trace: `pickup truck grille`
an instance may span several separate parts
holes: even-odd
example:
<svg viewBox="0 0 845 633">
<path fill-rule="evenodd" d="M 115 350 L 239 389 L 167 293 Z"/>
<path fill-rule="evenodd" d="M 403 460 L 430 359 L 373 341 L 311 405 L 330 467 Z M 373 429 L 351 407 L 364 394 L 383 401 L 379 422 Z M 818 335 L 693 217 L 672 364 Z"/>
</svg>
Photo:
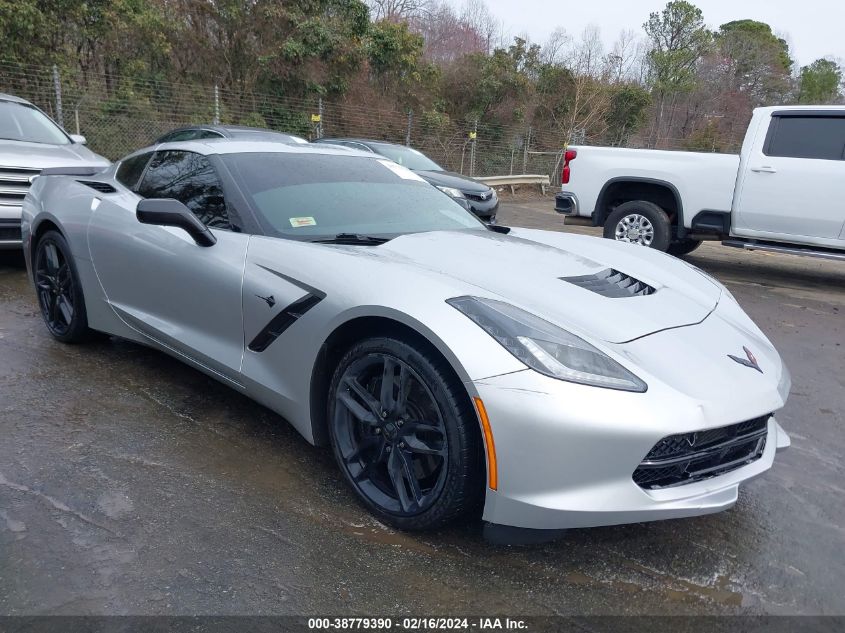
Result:
<svg viewBox="0 0 845 633">
<path fill-rule="evenodd" d="M 651 450 L 633 473 L 634 482 L 644 489 L 660 489 L 690 483 L 724 474 L 753 462 L 762 456 L 766 444 L 769 414 L 755 419 L 728 426 L 690 433 L 667 436 L 659 441 Z"/>
<path fill-rule="evenodd" d="M 39 174 L 40 170 L 32 168 L 4 167 L 0 166 L 0 207 L 20 207 L 30 185 L 30 179 Z"/>
<path fill-rule="evenodd" d="M 20 242 L 22 238 L 21 225 L 21 221 L 18 219 L 4 219 L 0 218 L 0 242 L 6 242 L 10 241 L 15 242 Z"/>
<path fill-rule="evenodd" d="M 649 295 L 655 293 L 656 289 L 643 282 L 616 270 L 608 268 L 592 275 L 587 275 L 567 277 L 561 277 L 560 279 L 609 298 L 617 298 Z"/>
</svg>

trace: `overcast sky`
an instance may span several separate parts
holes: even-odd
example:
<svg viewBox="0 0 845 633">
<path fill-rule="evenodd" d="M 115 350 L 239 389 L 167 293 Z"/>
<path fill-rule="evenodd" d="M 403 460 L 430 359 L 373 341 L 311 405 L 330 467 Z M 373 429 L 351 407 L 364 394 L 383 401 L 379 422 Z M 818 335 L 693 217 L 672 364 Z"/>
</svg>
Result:
<svg viewBox="0 0 845 633">
<path fill-rule="evenodd" d="M 829 56 L 845 61 L 845 0 L 702 0 L 690 0 L 702 10 L 705 22 L 713 29 L 726 22 L 748 18 L 768 23 L 776 34 L 785 36 L 790 45 L 791 56 L 801 65 L 806 65 L 819 58 Z M 622 29 L 631 28 L 642 34 L 641 26 L 647 19 L 650 12 L 662 10 L 667 0 L 485 0 L 491 12 L 504 23 L 506 33 L 513 35 L 527 34 L 533 42 L 542 43 L 556 27 L 561 26 L 571 35 L 578 35 L 587 25 L 594 24 L 600 28 L 606 48 L 610 47 Z"/>
</svg>

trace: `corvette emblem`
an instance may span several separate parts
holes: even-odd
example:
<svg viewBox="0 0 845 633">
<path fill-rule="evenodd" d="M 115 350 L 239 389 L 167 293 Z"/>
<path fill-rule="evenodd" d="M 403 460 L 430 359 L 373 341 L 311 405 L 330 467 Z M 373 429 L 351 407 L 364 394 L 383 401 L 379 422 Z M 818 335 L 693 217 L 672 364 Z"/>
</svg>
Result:
<svg viewBox="0 0 845 633">
<path fill-rule="evenodd" d="M 747 347 L 743 346 L 743 350 L 745 353 L 747 358 L 742 358 L 728 354 L 728 357 L 739 364 L 747 367 L 755 369 L 762 374 L 763 372 L 758 363 L 754 355 Z"/>
</svg>

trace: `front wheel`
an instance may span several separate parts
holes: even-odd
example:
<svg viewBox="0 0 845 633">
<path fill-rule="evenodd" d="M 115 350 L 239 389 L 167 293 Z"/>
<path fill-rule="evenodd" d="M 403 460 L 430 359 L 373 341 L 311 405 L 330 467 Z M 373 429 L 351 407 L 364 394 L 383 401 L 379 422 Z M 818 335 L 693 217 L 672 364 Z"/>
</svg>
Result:
<svg viewBox="0 0 845 633">
<path fill-rule="evenodd" d="M 607 218 L 604 225 L 604 237 L 618 241 L 634 243 L 664 251 L 669 247 L 671 234 L 671 223 L 665 211 L 657 205 L 648 201 L 637 200 L 623 203 L 614 209 Z"/>
<path fill-rule="evenodd" d="M 75 343 L 89 339 L 93 333 L 88 327 L 87 316 L 83 293 L 76 266 L 65 238 L 58 231 L 48 231 L 39 240 L 35 250 L 33 268 L 38 302 L 43 319 L 48 330 L 55 339 L 68 343 Z"/>
<path fill-rule="evenodd" d="M 385 523 L 404 530 L 428 530 L 444 525 L 476 507 L 482 491 L 483 471 L 478 423 L 468 397 L 443 360 L 421 346 L 393 337 L 372 337 L 357 343 L 343 356 L 334 373 L 329 393 L 328 414 L 330 439 L 336 459 L 345 477 L 366 507 Z"/>
</svg>

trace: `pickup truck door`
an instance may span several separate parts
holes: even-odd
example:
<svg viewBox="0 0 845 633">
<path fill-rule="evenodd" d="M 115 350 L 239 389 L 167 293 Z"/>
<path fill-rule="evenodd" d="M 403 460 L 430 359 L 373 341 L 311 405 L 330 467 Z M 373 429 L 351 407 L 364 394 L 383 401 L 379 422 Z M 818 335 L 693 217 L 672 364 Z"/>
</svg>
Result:
<svg viewBox="0 0 845 633">
<path fill-rule="evenodd" d="M 759 132 L 742 167 L 737 188 L 733 233 L 740 236 L 796 241 L 808 239 L 824 244 L 833 244 L 845 238 L 845 112 L 826 110 L 793 110 L 773 112 L 768 129 Z"/>
</svg>

